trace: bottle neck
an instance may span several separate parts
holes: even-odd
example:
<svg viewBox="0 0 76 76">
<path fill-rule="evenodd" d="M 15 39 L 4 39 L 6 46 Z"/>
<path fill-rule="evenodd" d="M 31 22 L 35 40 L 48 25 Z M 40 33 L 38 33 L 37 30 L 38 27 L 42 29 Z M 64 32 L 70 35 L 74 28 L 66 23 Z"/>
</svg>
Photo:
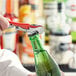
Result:
<svg viewBox="0 0 76 76">
<path fill-rule="evenodd" d="M 44 50 L 42 45 L 41 42 L 41 41 L 38 34 L 37 34 L 33 36 L 31 36 L 29 37 L 31 41 L 32 46 L 34 51 L 39 50 L 39 51 L 43 51 Z"/>
<path fill-rule="evenodd" d="M 65 12 L 65 6 L 64 2 L 58 2 L 58 8 L 57 6 L 58 12 L 58 13 L 62 13 Z"/>
</svg>

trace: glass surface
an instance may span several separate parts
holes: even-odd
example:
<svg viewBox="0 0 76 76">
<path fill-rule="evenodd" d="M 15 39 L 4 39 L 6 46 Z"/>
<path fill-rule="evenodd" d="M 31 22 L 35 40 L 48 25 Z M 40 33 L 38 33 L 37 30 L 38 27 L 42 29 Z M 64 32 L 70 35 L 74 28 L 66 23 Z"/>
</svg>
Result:
<svg viewBox="0 0 76 76">
<path fill-rule="evenodd" d="M 53 60 L 49 55 L 47 52 L 48 51 L 43 50 L 42 49 L 39 53 L 38 50 L 35 50 L 34 54 L 35 56 L 35 61 L 36 65 L 35 63 L 36 68 L 37 76 L 60 76 L 59 68 L 58 68 L 56 64 Z"/>
</svg>

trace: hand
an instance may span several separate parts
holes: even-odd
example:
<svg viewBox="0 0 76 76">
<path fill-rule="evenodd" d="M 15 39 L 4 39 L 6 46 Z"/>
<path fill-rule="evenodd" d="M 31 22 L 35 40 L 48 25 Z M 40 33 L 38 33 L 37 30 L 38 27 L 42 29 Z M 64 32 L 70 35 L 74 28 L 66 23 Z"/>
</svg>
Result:
<svg viewBox="0 0 76 76">
<path fill-rule="evenodd" d="M 1 33 L 1 32 L 7 28 L 8 28 L 9 24 L 8 20 L 2 16 L 0 14 L 0 35 Z"/>
</svg>

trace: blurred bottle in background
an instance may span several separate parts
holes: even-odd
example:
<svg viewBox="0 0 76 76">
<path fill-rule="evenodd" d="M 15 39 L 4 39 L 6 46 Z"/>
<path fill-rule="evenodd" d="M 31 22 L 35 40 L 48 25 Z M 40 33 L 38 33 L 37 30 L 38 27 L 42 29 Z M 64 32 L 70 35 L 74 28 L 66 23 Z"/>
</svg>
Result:
<svg viewBox="0 0 76 76">
<path fill-rule="evenodd" d="M 31 10 L 32 20 L 32 24 L 42 25 L 44 28 L 45 24 L 45 23 L 43 11 L 43 0 L 29 0 L 29 2 L 31 6 Z M 44 40 L 45 36 L 45 33 L 44 33 L 40 35 L 43 45 L 45 44 L 45 38 Z"/>
<path fill-rule="evenodd" d="M 2 50 L 4 47 L 4 49 L 8 49 L 16 53 L 16 31 L 15 27 L 11 26 L 9 28 L 5 30 L 3 35 L 2 36 L 1 44 L 2 48 L 1 46 Z M 13 21 L 17 21 L 17 17 L 15 16 L 13 10 L 14 10 L 13 6 L 14 8 L 14 4 L 13 0 L 6 0 L 6 7 L 5 5 L 6 9 L 4 16 L 5 17 L 9 20 Z"/>
<path fill-rule="evenodd" d="M 70 17 L 73 18 L 75 18 L 76 16 L 76 7 L 75 9 L 76 5 L 76 0 L 66 0 L 65 4 L 66 12 L 65 10 L 66 16 Z"/>
<path fill-rule="evenodd" d="M 0 0 L 0 14 L 1 12 L 2 4 L 2 0 Z"/>
<path fill-rule="evenodd" d="M 73 44 L 76 44 L 76 19 L 74 19 L 76 18 L 72 19 L 71 29 L 72 41 Z"/>
<path fill-rule="evenodd" d="M 70 18 L 71 18 L 72 21 L 70 27 L 71 25 L 71 31 L 72 39 L 73 43 L 75 39 L 76 41 L 76 24 L 75 26 L 76 22 L 76 0 L 67 0 L 65 4 L 66 12 L 65 12 L 67 17 Z"/>
<path fill-rule="evenodd" d="M 6 6 L 6 11 L 4 15 L 4 17 L 5 17 L 10 20 L 12 21 L 16 21 L 17 19 L 17 18 L 14 13 L 14 0 L 6 0 L 6 4 L 5 8 Z"/>
<path fill-rule="evenodd" d="M 19 14 L 18 9 L 19 11 L 19 0 L 14 0 L 14 13 L 17 18 L 18 18 Z"/>
<path fill-rule="evenodd" d="M 44 23 L 43 12 L 43 0 L 32 0 L 34 1 L 30 0 L 19 0 L 19 22 L 33 24 L 43 25 L 44 27 L 44 25 L 45 21 Z M 32 46 L 29 39 L 26 32 L 26 34 L 23 34 L 25 33 L 21 31 L 18 32 L 18 33 L 20 37 L 22 36 L 23 41 L 22 43 L 24 50 L 25 51 L 21 52 L 19 57 L 21 58 L 21 55 L 23 60 L 20 61 L 28 61 L 25 59 L 28 59 L 30 64 L 31 63 L 35 60 L 33 60 L 34 56 Z M 40 36 L 42 39 L 42 43 L 44 44 L 44 34 Z M 21 36 L 21 32 L 22 32 L 22 34 Z M 23 57 L 24 56 L 26 57 Z"/>
<path fill-rule="evenodd" d="M 75 49 L 76 45 L 76 0 L 67 0 L 65 4 L 67 12 L 66 10 L 66 16 L 72 20 L 70 25 L 71 27 L 71 33 L 73 46 L 72 52 L 73 50 L 73 56 L 70 60 L 69 65 L 70 68 L 75 69 L 76 69 L 76 47 Z"/>
<path fill-rule="evenodd" d="M 67 23 L 66 21 L 65 10 L 64 4 L 62 2 L 58 2 L 58 12 L 56 18 L 54 17 L 55 18 L 53 22 L 53 26 L 51 27 L 50 36 L 50 49 L 51 51 L 50 52 L 55 59 L 59 65 L 64 65 L 62 64 L 67 65 L 69 63 L 69 59 L 72 57 L 73 53 L 71 50 L 72 39 L 71 36 L 70 31 L 71 31 L 70 27 Z"/>
<path fill-rule="evenodd" d="M 0 0 L 0 13 L 2 16 L 5 12 L 5 2 L 7 1 L 3 0 Z"/>
<path fill-rule="evenodd" d="M 29 0 L 20 0 L 19 3 L 19 22 L 26 23 L 31 23 L 32 22 L 31 17 L 31 5 L 29 4 Z"/>
<path fill-rule="evenodd" d="M 48 45 L 49 45 L 49 28 L 47 28 L 51 26 L 49 26 L 50 22 L 51 16 L 55 16 L 55 15 L 57 12 L 57 0 L 43 0 L 44 7 L 43 5 L 44 9 L 45 21 L 45 30 L 46 28 L 45 33 L 45 44 Z M 52 26 L 53 26 L 53 25 L 52 24 Z"/>
<path fill-rule="evenodd" d="M 64 0 L 64 4 L 66 1 L 68 0 Z"/>
<path fill-rule="evenodd" d="M 2 2 L 2 0 L 0 0 L 0 14 L 1 14 Z M 0 37 L 0 50 L 1 48 L 1 35 Z"/>
<path fill-rule="evenodd" d="M 32 15 L 31 13 L 32 17 L 32 24 L 38 24 L 43 17 L 43 0 L 32 0 L 34 1 L 30 0 L 29 1 L 29 2 L 31 6 L 31 11 Z"/>
<path fill-rule="evenodd" d="M 34 58 L 33 49 L 32 49 L 32 46 L 31 43 L 29 39 L 27 33 L 24 33 L 23 31 L 18 31 L 18 38 L 21 38 L 22 39 L 22 42 L 20 42 L 20 40 L 18 40 L 19 41 L 19 43 L 18 43 L 18 55 L 19 55 L 19 57 L 22 63 L 28 64 L 28 63 L 31 64 L 33 62 L 33 58 Z M 28 24 L 31 24 L 32 23 L 32 17 L 31 17 L 31 5 L 29 4 L 29 0 L 19 0 L 19 22 L 21 22 L 21 23 L 28 23 Z M 29 62 L 26 62 L 27 60 L 29 60 Z M 20 47 L 22 47 L 22 49 Z M 21 45 L 21 44 L 23 44 Z M 26 62 L 26 63 L 25 62 Z"/>
<path fill-rule="evenodd" d="M 71 19 L 72 20 L 70 25 L 71 27 L 71 33 L 73 46 L 73 50 L 72 50 L 74 54 L 71 60 L 71 62 L 69 66 L 72 68 L 76 68 L 76 64 L 75 66 L 76 63 L 76 57 L 75 59 L 76 50 L 75 45 L 76 47 L 76 0 L 67 0 L 65 4 L 67 12 L 66 10 L 66 13 L 67 17 Z M 74 66 L 72 66 L 73 64 Z"/>
</svg>

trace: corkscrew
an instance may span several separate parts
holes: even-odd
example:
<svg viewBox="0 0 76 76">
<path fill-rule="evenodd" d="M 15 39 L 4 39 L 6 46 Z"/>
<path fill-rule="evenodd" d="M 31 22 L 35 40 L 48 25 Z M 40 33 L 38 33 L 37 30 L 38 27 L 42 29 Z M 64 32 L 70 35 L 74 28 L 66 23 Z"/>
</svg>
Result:
<svg viewBox="0 0 76 76">
<path fill-rule="evenodd" d="M 43 33 L 44 30 L 42 26 L 40 25 L 33 24 L 31 25 L 32 24 L 21 23 L 9 21 L 10 24 L 17 27 L 18 30 L 21 30 L 28 33 L 29 34 L 33 34 L 31 33 L 38 32 L 39 34 Z"/>
</svg>

